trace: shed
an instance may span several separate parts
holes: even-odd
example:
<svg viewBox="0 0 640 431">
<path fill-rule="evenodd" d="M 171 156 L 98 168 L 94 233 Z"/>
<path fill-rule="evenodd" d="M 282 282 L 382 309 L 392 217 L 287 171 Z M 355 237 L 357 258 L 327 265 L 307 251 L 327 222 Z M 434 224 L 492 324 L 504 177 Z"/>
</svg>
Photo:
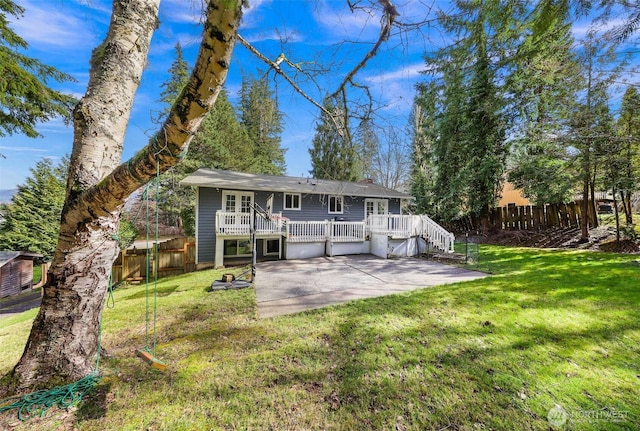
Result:
<svg viewBox="0 0 640 431">
<path fill-rule="evenodd" d="M 31 288 L 33 284 L 33 259 L 43 257 L 39 254 L 19 251 L 0 251 L 0 298 L 18 294 L 22 292 L 22 290 Z"/>
</svg>

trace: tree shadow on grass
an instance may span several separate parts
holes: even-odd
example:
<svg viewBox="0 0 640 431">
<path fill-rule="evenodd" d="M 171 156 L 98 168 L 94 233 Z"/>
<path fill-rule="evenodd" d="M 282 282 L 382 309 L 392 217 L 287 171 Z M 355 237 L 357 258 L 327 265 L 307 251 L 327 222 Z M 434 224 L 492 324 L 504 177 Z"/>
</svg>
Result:
<svg viewBox="0 0 640 431">
<path fill-rule="evenodd" d="M 179 285 L 167 285 L 165 286 L 158 286 L 156 293 L 160 297 L 165 297 L 171 295 L 177 288 L 178 290 Z M 146 289 L 126 297 L 122 300 L 128 300 L 144 298 L 147 294 Z M 149 295 L 153 296 L 154 285 L 150 284 L 149 286 L 148 293 Z"/>
<path fill-rule="evenodd" d="M 109 402 L 109 396 L 112 384 L 113 383 L 101 383 L 83 400 L 78 409 L 76 415 L 76 420 L 80 423 L 84 421 L 96 420 L 101 418 L 106 415 Z"/>
</svg>

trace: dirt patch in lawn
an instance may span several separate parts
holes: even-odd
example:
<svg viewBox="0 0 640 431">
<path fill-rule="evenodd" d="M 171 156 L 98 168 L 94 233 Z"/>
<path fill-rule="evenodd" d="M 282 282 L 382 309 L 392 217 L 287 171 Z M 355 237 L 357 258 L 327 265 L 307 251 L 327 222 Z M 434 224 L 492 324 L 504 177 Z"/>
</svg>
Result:
<svg viewBox="0 0 640 431">
<path fill-rule="evenodd" d="M 473 238 L 474 241 L 486 244 L 522 247 L 578 249 L 612 252 L 629 253 L 640 253 L 640 241 L 624 238 L 618 243 L 616 239 L 615 230 L 608 228 L 598 228 L 589 230 L 589 240 L 585 241 L 581 239 L 581 232 L 579 228 L 572 228 L 564 229 L 557 228 L 539 231 L 517 230 L 499 230 L 491 231 L 486 235 L 481 235 Z"/>
</svg>

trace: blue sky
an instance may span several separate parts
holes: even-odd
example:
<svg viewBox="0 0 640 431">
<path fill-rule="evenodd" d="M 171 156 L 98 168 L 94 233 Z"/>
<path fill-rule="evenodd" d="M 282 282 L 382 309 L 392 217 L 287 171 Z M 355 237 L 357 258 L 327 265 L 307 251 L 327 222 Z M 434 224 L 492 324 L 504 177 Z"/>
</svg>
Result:
<svg viewBox="0 0 640 431">
<path fill-rule="evenodd" d="M 299 81 L 302 88 L 318 102 L 341 81 L 345 73 L 357 64 L 379 35 L 380 15 L 363 13 L 350 13 L 345 0 L 250 0 L 250 9 L 245 12 L 240 34 L 272 61 L 282 53 L 306 70 L 330 66 L 327 73 L 314 83 L 303 80 Z M 104 39 L 110 17 L 111 0 L 17 0 L 26 10 L 24 17 L 10 24 L 30 45 L 28 54 L 73 76 L 78 81 L 63 83 L 55 87 L 80 98 L 84 93 L 89 75 L 90 51 Z M 162 83 L 168 78 L 168 70 L 174 58 L 174 45 L 179 41 L 184 49 L 186 58 L 192 66 L 199 45 L 201 28 L 199 23 L 201 0 L 162 0 L 160 14 L 161 25 L 154 35 L 147 65 L 133 109 L 125 142 L 124 161 L 130 157 L 144 145 L 157 128 L 152 119 L 160 108 L 158 101 Z M 407 125 L 417 82 L 426 78 L 419 72 L 424 69 L 423 54 L 444 44 L 446 37 L 434 25 L 424 26 L 422 32 L 394 33 L 357 77 L 358 83 L 368 85 L 378 108 L 376 120 L 379 126 L 392 125 L 401 129 Z M 59 118 L 38 126 L 43 138 L 32 139 L 17 135 L 0 138 L 0 169 L 0 189 L 11 189 L 24 182 L 35 163 L 43 157 L 58 159 L 71 152 L 72 128 L 64 125 Z M 287 175 L 306 176 L 311 168 L 307 149 L 311 146 L 318 109 L 292 90 L 282 79 L 272 80 L 284 117 L 282 145 L 286 150 Z M 266 71 L 267 66 L 237 43 L 226 85 L 232 101 L 236 101 L 243 74 L 256 74 L 258 70 Z M 435 18 L 434 5 L 447 9 L 449 2 L 442 0 L 396 0 L 401 22 L 418 22 Z M 589 27 L 590 19 L 584 19 L 574 24 L 573 32 L 576 39 L 583 38 Z M 613 96 L 612 104 L 618 102 L 622 92 L 620 88 Z M 631 72 L 625 77 L 637 83 L 637 75 Z"/>
<path fill-rule="evenodd" d="M 273 61 L 283 51 L 293 63 L 300 63 L 304 69 L 332 64 L 331 73 L 318 79 L 315 85 L 309 82 L 300 82 L 302 86 L 317 102 L 341 80 L 344 73 L 357 64 L 379 34 L 379 16 L 362 13 L 351 14 L 344 0 L 318 1 L 294 0 L 250 0 L 251 8 L 245 12 L 240 34 Z M 54 86 L 81 98 L 85 90 L 89 75 L 89 60 L 92 49 L 102 41 L 110 19 L 111 0 L 19 0 L 26 11 L 24 17 L 10 24 L 29 44 L 28 54 L 73 76 L 77 81 Z M 174 58 L 174 46 L 178 41 L 182 44 L 188 63 L 193 64 L 200 39 L 200 0 L 162 0 L 160 14 L 161 25 L 153 37 L 148 63 L 135 102 L 125 142 L 124 161 L 130 157 L 146 143 L 147 139 L 157 128 L 151 119 L 159 109 L 160 84 L 168 78 L 167 72 Z M 407 123 L 414 92 L 414 86 L 421 78 L 419 71 L 424 69 L 422 55 L 432 45 L 422 33 L 392 36 L 379 53 L 358 76 L 359 82 L 370 86 L 374 98 L 379 105 L 378 121 L 402 127 Z M 43 157 L 58 159 L 71 151 L 73 129 L 56 119 L 38 126 L 43 138 L 31 139 L 17 134 L 0 139 L 0 153 L 7 158 L 0 158 L 0 189 L 11 189 L 24 182 L 32 166 Z M 311 145 L 318 109 L 296 93 L 284 81 L 277 79 L 277 92 L 281 110 L 284 114 L 282 145 L 286 150 L 287 174 L 292 175 L 307 175 L 311 168 L 307 148 Z M 233 102 L 240 87 L 242 74 L 256 74 L 258 69 L 265 71 L 268 67 L 237 43 L 226 86 Z M 404 21 L 419 21 L 432 16 L 428 2 L 407 0 L 396 3 Z"/>
</svg>

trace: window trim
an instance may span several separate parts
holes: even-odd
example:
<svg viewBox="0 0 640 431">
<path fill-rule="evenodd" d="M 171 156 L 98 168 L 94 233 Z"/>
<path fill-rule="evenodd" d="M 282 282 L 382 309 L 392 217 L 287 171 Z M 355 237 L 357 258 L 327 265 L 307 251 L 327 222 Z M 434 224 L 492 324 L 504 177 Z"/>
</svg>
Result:
<svg viewBox="0 0 640 431">
<path fill-rule="evenodd" d="M 222 193 L 221 208 L 223 212 L 232 213 L 230 212 L 238 213 L 242 213 L 241 209 L 242 205 L 242 196 L 246 196 L 250 197 L 252 205 L 255 201 L 254 192 L 245 191 L 229 190 L 223 190 Z M 236 207 L 235 211 L 230 211 L 226 208 L 227 200 L 227 196 L 234 195 L 236 198 Z M 250 213 L 251 211 L 247 212 Z"/>
<path fill-rule="evenodd" d="M 371 198 L 366 198 L 365 201 L 365 205 L 364 209 L 365 213 L 365 216 L 368 216 L 367 211 L 367 204 L 370 203 L 373 205 L 374 209 L 377 208 L 378 204 L 382 202 L 384 202 L 385 206 L 385 213 L 383 214 L 376 214 L 379 215 L 385 215 L 389 214 L 389 200 L 387 199 Z"/>
<path fill-rule="evenodd" d="M 264 239 L 263 240 L 263 256 L 269 256 L 280 255 L 280 252 L 281 244 L 279 239 L 271 238 L 266 238 Z M 277 241 L 278 243 L 278 250 L 274 252 L 268 252 L 267 249 L 267 242 L 269 241 Z"/>
<path fill-rule="evenodd" d="M 283 210 L 288 210 L 301 211 L 302 201 L 301 193 L 284 193 L 283 196 Z M 298 207 L 287 207 L 287 196 L 291 196 L 292 198 L 296 196 L 297 196 L 298 200 Z M 293 199 L 291 201 L 293 204 Z"/>
<path fill-rule="evenodd" d="M 249 240 L 236 238 L 230 238 L 228 239 L 224 239 L 223 242 L 223 257 L 248 257 L 252 256 L 252 253 L 245 254 L 241 254 L 237 253 L 237 252 L 239 248 L 239 242 L 248 242 L 251 248 L 251 243 Z M 226 245 L 224 242 L 228 242 L 226 241 L 232 241 L 236 243 L 236 254 L 234 254 L 230 255 L 226 254 Z"/>
<path fill-rule="evenodd" d="M 340 195 L 329 195 L 328 200 L 328 204 L 327 208 L 328 210 L 328 214 L 343 214 L 344 212 L 344 197 Z M 336 210 L 332 211 L 331 209 L 332 205 L 332 200 L 336 200 L 335 201 L 337 205 L 338 199 L 340 203 L 340 211 L 336 211 Z"/>
</svg>

